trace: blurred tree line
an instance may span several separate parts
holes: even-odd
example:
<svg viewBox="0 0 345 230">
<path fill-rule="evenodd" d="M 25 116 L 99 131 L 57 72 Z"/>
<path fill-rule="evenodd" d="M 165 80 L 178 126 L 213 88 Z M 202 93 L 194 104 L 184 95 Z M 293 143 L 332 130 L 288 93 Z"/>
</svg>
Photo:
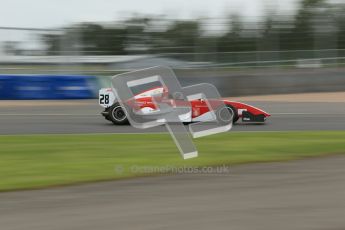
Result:
<svg viewBox="0 0 345 230">
<path fill-rule="evenodd" d="M 102 25 L 94 23 L 83 23 L 66 28 L 59 34 L 48 34 L 42 35 L 47 48 L 47 53 L 51 55 L 62 54 L 111 55 L 158 53 L 205 53 L 228 52 L 290 50 L 337 49 L 345 49 L 345 4 L 339 4 L 331 3 L 325 0 L 302 0 L 295 15 L 291 16 L 277 15 L 269 12 L 264 18 L 255 22 L 246 22 L 237 14 L 230 15 L 226 23 L 221 26 L 222 31 L 214 34 L 208 33 L 201 20 L 176 21 L 160 18 L 134 17 L 121 23 Z"/>
</svg>

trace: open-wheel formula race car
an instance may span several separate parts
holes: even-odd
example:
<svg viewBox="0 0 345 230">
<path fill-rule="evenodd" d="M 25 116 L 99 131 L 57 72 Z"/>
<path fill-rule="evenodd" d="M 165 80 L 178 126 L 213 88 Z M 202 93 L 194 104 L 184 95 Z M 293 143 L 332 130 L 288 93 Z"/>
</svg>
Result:
<svg viewBox="0 0 345 230">
<path fill-rule="evenodd" d="M 111 88 L 103 88 L 99 90 L 99 105 L 105 109 L 101 114 L 115 125 L 125 125 L 129 123 L 125 112 L 116 98 Z M 254 123 L 263 123 L 270 114 L 258 108 L 240 102 L 236 102 L 224 99 L 222 100 L 233 117 L 233 123 L 237 122 L 240 118 L 243 122 Z M 155 98 L 159 95 L 163 95 L 166 89 L 163 87 L 155 87 L 136 94 L 132 100 L 132 102 L 138 104 L 141 111 L 145 113 L 156 110 L 156 106 L 153 100 L 153 95 Z M 212 114 L 205 100 L 201 99 L 188 101 L 191 108 L 191 115 L 180 121 L 186 123 L 212 120 Z"/>
</svg>

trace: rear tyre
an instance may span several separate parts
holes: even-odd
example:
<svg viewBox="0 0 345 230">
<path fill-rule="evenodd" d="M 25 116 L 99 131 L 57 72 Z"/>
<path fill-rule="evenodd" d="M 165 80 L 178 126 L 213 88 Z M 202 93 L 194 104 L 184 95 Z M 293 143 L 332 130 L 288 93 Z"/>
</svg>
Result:
<svg viewBox="0 0 345 230">
<path fill-rule="evenodd" d="M 109 113 L 108 117 L 110 121 L 112 121 L 113 124 L 118 125 L 126 125 L 129 123 L 125 112 L 122 108 L 120 104 L 118 103 L 116 103 L 110 107 L 109 108 Z"/>
</svg>

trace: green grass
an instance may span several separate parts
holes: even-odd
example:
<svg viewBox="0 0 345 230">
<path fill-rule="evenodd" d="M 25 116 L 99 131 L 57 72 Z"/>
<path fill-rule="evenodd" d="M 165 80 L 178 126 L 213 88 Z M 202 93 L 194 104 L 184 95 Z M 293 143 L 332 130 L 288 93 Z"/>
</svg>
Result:
<svg viewBox="0 0 345 230">
<path fill-rule="evenodd" d="M 129 167 L 136 166 L 200 166 L 229 164 L 237 164 L 255 162 L 282 161 L 314 156 L 321 156 L 329 154 L 345 154 L 345 131 L 322 131 L 318 132 L 266 132 L 230 133 L 215 135 L 194 140 L 199 152 L 199 158 L 183 160 L 180 156 L 176 147 L 168 134 L 140 134 L 136 135 L 128 134 L 100 135 L 38 135 L 16 136 L 0 136 L 0 191 L 22 189 L 27 189 L 69 184 L 94 181 L 117 179 L 142 175 L 130 171 Z M 116 165 L 125 168 L 122 173 L 115 172 Z"/>
</svg>

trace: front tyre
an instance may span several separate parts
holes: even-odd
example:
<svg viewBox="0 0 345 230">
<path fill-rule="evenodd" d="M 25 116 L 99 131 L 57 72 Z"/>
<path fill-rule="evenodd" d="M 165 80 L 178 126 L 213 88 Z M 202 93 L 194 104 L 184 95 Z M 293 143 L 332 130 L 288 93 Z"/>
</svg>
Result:
<svg viewBox="0 0 345 230">
<path fill-rule="evenodd" d="M 116 125 L 126 125 L 129 123 L 125 112 L 119 103 L 114 103 L 109 109 L 109 113 L 108 117 L 111 122 Z"/>
<path fill-rule="evenodd" d="M 233 124 L 237 122 L 239 118 L 237 110 L 232 106 L 230 105 L 226 105 L 226 106 L 230 113 L 231 114 L 233 115 Z"/>
</svg>

